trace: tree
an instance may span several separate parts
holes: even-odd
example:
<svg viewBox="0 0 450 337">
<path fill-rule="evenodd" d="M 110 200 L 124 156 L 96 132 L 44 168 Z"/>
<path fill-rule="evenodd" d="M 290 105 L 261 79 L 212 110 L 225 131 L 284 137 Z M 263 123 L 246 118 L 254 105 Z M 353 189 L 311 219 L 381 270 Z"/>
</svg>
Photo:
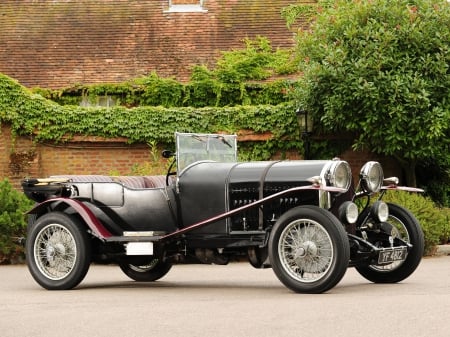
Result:
<svg viewBox="0 0 450 337">
<path fill-rule="evenodd" d="M 292 21 L 308 14 L 312 24 L 309 30 L 298 30 L 297 51 L 300 61 L 300 67 L 304 74 L 295 95 L 301 107 L 308 110 L 323 132 L 348 132 L 354 135 L 353 149 L 363 149 L 397 158 L 406 173 L 407 184 L 416 186 L 415 169 L 418 162 L 425 160 L 434 160 L 448 169 L 450 165 L 449 149 L 450 139 L 450 69 L 450 3 L 445 0 L 339 0 L 333 1 L 327 0 L 308 6 L 294 5 L 285 9 L 285 16 Z"/>
</svg>

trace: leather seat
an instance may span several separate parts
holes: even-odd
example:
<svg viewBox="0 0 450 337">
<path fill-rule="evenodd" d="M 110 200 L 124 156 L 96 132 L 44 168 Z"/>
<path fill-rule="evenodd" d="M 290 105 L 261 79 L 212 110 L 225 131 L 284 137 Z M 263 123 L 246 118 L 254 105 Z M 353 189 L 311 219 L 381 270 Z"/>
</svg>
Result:
<svg viewBox="0 0 450 337">
<path fill-rule="evenodd" d="M 162 175 L 158 175 L 156 176 L 146 176 L 142 177 L 144 178 L 146 188 L 164 188 L 166 185 L 166 176 Z M 170 179 L 169 182 L 170 184 Z"/>
<path fill-rule="evenodd" d="M 146 188 L 144 180 L 145 179 L 141 176 L 119 176 L 117 177 L 113 177 L 114 180 L 119 182 L 123 184 L 124 186 L 135 189 L 139 189 Z"/>
<path fill-rule="evenodd" d="M 55 176 L 50 176 L 50 178 L 66 178 L 70 180 L 68 181 L 75 182 L 111 182 L 113 181 L 111 177 L 103 175 L 53 175 Z"/>
</svg>

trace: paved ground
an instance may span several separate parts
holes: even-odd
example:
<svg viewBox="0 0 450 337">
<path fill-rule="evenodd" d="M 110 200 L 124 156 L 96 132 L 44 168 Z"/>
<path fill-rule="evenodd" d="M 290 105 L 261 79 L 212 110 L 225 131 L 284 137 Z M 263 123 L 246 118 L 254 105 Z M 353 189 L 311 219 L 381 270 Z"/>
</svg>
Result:
<svg viewBox="0 0 450 337">
<path fill-rule="evenodd" d="M 116 266 L 93 266 L 78 289 L 70 291 L 45 291 L 33 281 L 25 266 L 0 266 L 0 333 L 2 337 L 103 336 L 107 337 L 154 336 L 214 337 L 219 336 L 235 337 L 324 336 L 330 337 L 375 336 L 422 336 L 445 337 L 450 336 L 450 255 L 424 259 L 418 269 L 410 278 L 399 284 L 377 285 L 364 280 L 354 269 L 349 269 L 340 284 L 328 293 L 319 295 L 304 295 L 292 293 L 280 283 L 271 270 L 257 270 L 245 263 L 216 266 L 199 265 L 191 266 L 175 266 L 167 276 L 156 283 L 144 284 L 128 280 Z"/>
</svg>

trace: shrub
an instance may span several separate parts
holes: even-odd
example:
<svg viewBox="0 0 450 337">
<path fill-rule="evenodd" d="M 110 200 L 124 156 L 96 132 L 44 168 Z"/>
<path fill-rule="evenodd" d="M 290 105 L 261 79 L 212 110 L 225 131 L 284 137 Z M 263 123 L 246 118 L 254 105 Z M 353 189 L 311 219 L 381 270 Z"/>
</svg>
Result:
<svg viewBox="0 0 450 337">
<path fill-rule="evenodd" d="M 444 227 L 444 231 L 441 236 L 441 238 L 440 240 L 442 244 L 450 244 L 450 208 L 442 208 L 442 212 L 444 217 L 445 223 Z"/>
<path fill-rule="evenodd" d="M 172 161 L 161 157 L 161 149 L 157 145 L 155 141 L 147 143 L 150 148 L 148 161 L 141 164 L 134 164 L 131 169 L 130 175 L 165 175 L 167 172 L 170 165 Z"/>
<path fill-rule="evenodd" d="M 19 244 L 18 239 L 25 237 L 26 229 L 26 221 L 25 212 L 30 209 L 33 204 L 26 196 L 13 188 L 7 178 L 0 182 L 0 264 L 7 264 L 21 259 L 24 255 L 23 247 Z"/>
<path fill-rule="evenodd" d="M 300 69 L 304 75 L 299 79 L 296 96 L 302 109 L 307 110 L 315 121 L 314 128 L 329 133 L 347 132 L 355 135 L 353 147 L 397 158 L 406 174 L 407 184 L 411 186 L 416 185 L 414 168 L 418 162 L 432 158 L 442 165 L 448 163 L 450 124 L 449 96 L 450 92 L 449 60 L 450 50 L 450 4 L 443 0 L 379 0 L 375 1 L 317 0 L 317 7 L 306 3 L 307 9 L 290 6 L 284 13 L 291 23 L 298 15 L 314 13 L 313 8 L 317 11 L 310 29 L 298 31 L 297 51 Z"/>
<path fill-rule="evenodd" d="M 384 201 L 394 203 L 407 208 L 418 220 L 423 230 L 425 237 L 425 254 L 428 255 L 432 254 L 436 245 L 447 242 L 449 235 L 449 212 L 446 214 L 444 210 L 437 207 L 431 199 L 422 195 L 417 193 L 395 192 L 388 192 L 383 199 Z"/>
</svg>

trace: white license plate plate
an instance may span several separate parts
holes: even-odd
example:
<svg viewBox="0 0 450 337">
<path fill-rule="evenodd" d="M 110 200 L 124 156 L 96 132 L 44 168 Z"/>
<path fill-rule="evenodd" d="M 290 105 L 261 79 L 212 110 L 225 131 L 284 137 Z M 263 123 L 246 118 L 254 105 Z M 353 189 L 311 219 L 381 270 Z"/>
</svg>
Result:
<svg viewBox="0 0 450 337">
<path fill-rule="evenodd" d="M 406 247 L 401 247 L 399 248 L 386 249 L 382 250 L 379 254 L 378 261 L 379 264 L 384 264 L 394 262 L 394 261 L 405 260 L 407 254 L 407 250 Z"/>
<path fill-rule="evenodd" d="M 126 255 L 153 255 L 153 243 L 151 242 L 130 242 L 126 244 Z"/>
</svg>

